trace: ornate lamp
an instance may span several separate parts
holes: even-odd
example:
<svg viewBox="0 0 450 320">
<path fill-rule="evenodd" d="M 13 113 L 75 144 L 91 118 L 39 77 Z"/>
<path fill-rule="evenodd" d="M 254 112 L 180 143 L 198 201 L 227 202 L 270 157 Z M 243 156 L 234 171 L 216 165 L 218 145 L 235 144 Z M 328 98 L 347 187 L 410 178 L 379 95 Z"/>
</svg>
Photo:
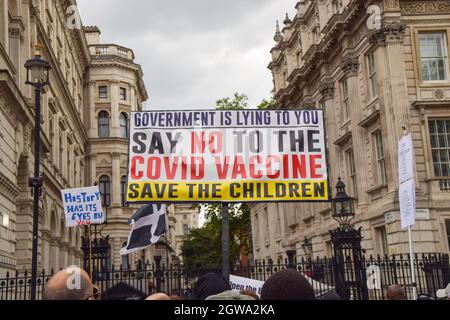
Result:
<svg viewBox="0 0 450 320">
<path fill-rule="evenodd" d="M 354 202 L 354 198 L 347 195 L 345 190 L 345 186 L 340 177 L 336 187 L 336 197 L 332 200 L 332 204 L 333 218 L 339 222 L 340 228 L 342 230 L 347 230 L 352 229 L 350 224 L 355 216 Z"/>
<path fill-rule="evenodd" d="M 313 250 L 313 246 L 312 241 L 305 236 L 305 238 L 303 242 L 302 243 L 302 247 L 307 258 L 311 258 L 312 256 Z"/>
<path fill-rule="evenodd" d="M 27 71 L 27 77 L 26 84 L 32 85 L 34 87 L 39 89 L 49 84 L 49 79 L 51 67 L 48 61 L 42 59 L 41 46 L 42 45 L 36 44 L 35 49 L 34 57 L 25 63 L 25 67 Z"/>
</svg>

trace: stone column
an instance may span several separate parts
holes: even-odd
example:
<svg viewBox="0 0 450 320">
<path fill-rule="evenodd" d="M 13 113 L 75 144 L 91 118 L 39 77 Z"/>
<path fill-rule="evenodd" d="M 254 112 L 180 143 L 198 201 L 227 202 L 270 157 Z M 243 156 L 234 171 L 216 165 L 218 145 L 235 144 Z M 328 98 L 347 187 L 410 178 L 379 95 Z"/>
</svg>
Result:
<svg viewBox="0 0 450 320">
<path fill-rule="evenodd" d="M 91 154 L 89 157 L 89 162 L 90 162 L 89 166 L 90 174 L 90 179 L 91 185 L 94 185 L 97 180 L 96 163 L 96 159 L 97 155 Z"/>
<path fill-rule="evenodd" d="M 98 115 L 95 109 L 96 94 L 96 82 L 92 80 L 90 81 L 89 82 L 89 93 L 88 97 L 89 105 L 89 129 L 88 133 L 90 138 L 98 138 Z"/>
<path fill-rule="evenodd" d="M 398 179 L 397 156 L 398 142 L 402 135 L 402 127 L 408 125 L 408 120 L 409 108 L 405 70 L 403 39 L 403 33 L 406 27 L 402 22 L 393 21 L 395 22 L 385 22 L 382 28 L 373 32 L 370 37 L 371 42 L 379 48 L 376 50 L 377 66 L 377 71 L 380 75 L 381 89 L 379 94 L 381 107 L 381 122 L 383 133 L 389 132 L 389 135 L 383 135 L 383 139 L 388 179 L 388 186 L 390 191 L 395 190 L 398 186 Z"/>
<path fill-rule="evenodd" d="M 137 106 L 136 91 L 136 87 L 135 85 L 131 85 L 130 88 L 130 98 L 131 110 L 133 111 L 137 111 Z"/>
<path fill-rule="evenodd" d="M 3 46 L 6 52 L 9 52 L 9 31 L 8 20 L 9 22 L 8 13 L 8 0 L 0 0 L 0 42 Z"/>
<path fill-rule="evenodd" d="M 339 163 L 338 152 L 337 148 L 333 143 L 337 138 L 337 124 L 336 111 L 334 103 L 335 93 L 335 84 L 333 79 L 329 78 L 324 78 L 320 86 L 320 91 L 325 108 L 324 112 L 325 114 L 325 122 L 327 138 L 328 159 L 330 183 L 333 184 L 337 179 L 339 175 Z"/>
<path fill-rule="evenodd" d="M 121 207 L 121 189 L 120 180 L 121 176 L 120 163 L 120 158 L 121 154 L 117 152 L 115 152 L 111 154 L 112 158 L 112 199 L 111 204 L 112 202 L 112 207 Z"/>
<path fill-rule="evenodd" d="M 368 189 L 368 173 L 366 153 L 357 151 L 364 150 L 365 146 L 364 135 L 365 137 L 365 130 L 358 125 L 358 124 L 362 118 L 361 94 L 359 90 L 359 68 L 361 63 L 364 64 L 364 61 L 360 62 L 358 57 L 349 56 L 344 58 L 343 63 L 343 67 L 348 83 L 349 93 L 350 111 L 351 115 L 352 147 L 355 165 L 357 172 L 357 192 L 358 204 L 367 204 L 368 196 L 366 192 Z M 348 170 L 348 159 L 345 159 L 345 166 L 347 172 Z M 346 181 L 347 186 L 350 186 L 350 181 Z"/>
<path fill-rule="evenodd" d="M 111 137 L 120 137 L 120 133 L 119 112 L 119 81 L 113 79 L 110 83 L 110 88 L 111 106 L 111 110 L 110 114 L 111 118 Z"/>
</svg>

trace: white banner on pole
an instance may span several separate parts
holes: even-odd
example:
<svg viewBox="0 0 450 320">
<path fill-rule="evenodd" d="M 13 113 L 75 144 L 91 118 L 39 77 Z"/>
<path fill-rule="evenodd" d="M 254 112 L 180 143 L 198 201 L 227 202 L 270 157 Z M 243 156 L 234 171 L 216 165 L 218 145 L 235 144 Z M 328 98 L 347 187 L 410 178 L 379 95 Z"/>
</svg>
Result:
<svg viewBox="0 0 450 320">
<path fill-rule="evenodd" d="M 414 226 L 416 220 L 416 200 L 414 176 L 414 159 L 412 137 L 410 134 L 403 137 L 400 141 L 398 147 L 399 175 L 399 194 L 400 208 L 401 224 L 402 230 Z"/>
<path fill-rule="evenodd" d="M 61 190 L 63 204 L 66 220 L 66 227 L 74 227 L 95 224 L 102 224 L 105 220 L 105 215 L 102 207 L 100 191 L 98 185 L 93 187 L 88 187 L 75 189 Z"/>
<path fill-rule="evenodd" d="M 415 215 L 416 209 L 415 188 L 415 184 L 413 180 L 408 180 L 401 184 L 400 183 L 399 195 L 400 201 L 400 205 L 401 225 L 402 229 L 406 229 L 415 225 L 416 219 Z"/>
</svg>

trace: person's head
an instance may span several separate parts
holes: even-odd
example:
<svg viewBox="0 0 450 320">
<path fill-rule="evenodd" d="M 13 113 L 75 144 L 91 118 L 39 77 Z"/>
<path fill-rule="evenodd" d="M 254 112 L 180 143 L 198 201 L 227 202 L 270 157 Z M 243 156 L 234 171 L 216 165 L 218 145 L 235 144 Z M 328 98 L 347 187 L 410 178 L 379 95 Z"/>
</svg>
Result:
<svg viewBox="0 0 450 320">
<path fill-rule="evenodd" d="M 276 273 L 265 282 L 262 288 L 261 295 L 261 300 L 315 300 L 315 293 L 313 288 L 305 277 L 295 270 L 291 269 L 285 269 Z"/>
<path fill-rule="evenodd" d="M 93 300 L 94 298 L 93 284 L 87 272 L 76 266 L 71 266 L 55 274 L 48 282 L 43 293 L 43 300 Z"/>
<path fill-rule="evenodd" d="M 256 300 L 260 300 L 259 296 L 254 292 L 251 290 L 244 290 L 240 292 L 242 294 L 240 295 L 244 295 L 254 298 Z"/>
<path fill-rule="evenodd" d="M 171 298 L 165 294 L 161 293 L 157 293 L 152 295 L 147 298 L 146 299 L 146 300 L 153 301 L 162 301 L 171 300 Z"/>
<path fill-rule="evenodd" d="M 181 296 L 177 295 L 172 295 L 171 294 L 170 299 L 174 301 L 179 301 L 183 300 Z"/>
<path fill-rule="evenodd" d="M 406 293 L 403 287 L 399 285 L 393 285 L 387 288 L 387 299 L 390 300 L 407 300 L 406 295 Z"/>
<path fill-rule="evenodd" d="M 231 290 L 230 286 L 227 280 L 221 275 L 214 273 L 209 273 L 201 277 L 200 277 L 194 286 L 193 291 L 193 300 L 204 300 L 210 296 L 216 295 L 225 291 Z"/>
<path fill-rule="evenodd" d="M 333 291 L 330 291 L 326 293 L 322 296 L 322 300 L 330 300 L 328 301 L 335 300 L 343 300 L 337 293 Z"/>
</svg>

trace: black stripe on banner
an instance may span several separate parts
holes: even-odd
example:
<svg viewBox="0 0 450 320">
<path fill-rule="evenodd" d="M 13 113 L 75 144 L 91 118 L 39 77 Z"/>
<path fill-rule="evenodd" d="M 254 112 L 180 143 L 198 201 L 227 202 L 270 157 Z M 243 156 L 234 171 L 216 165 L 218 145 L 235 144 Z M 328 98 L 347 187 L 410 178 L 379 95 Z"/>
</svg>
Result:
<svg viewBox="0 0 450 320">
<path fill-rule="evenodd" d="M 161 215 L 160 215 L 157 226 L 154 236 L 158 237 L 163 235 L 166 231 L 166 219 L 165 214 Z"/>
<path fill-rule="evenodd" d="M 131 250 L 137 248 L 139 248 L 151 245 L 152 231 L 151 233 L 152 225 L 147 225 L 138 229 L 132 230 L 131 236 L 130 238 L 129 245 L 126 250 Z"/>
</svg>

